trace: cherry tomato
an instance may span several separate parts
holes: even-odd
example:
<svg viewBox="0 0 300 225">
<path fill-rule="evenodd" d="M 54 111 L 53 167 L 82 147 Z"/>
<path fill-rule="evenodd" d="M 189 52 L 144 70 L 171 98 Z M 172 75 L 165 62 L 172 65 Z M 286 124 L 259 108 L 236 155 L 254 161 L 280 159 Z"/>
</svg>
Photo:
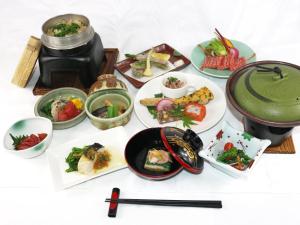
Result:
<svg viewBox="0 0 300 225">
<path fill-rule="evenodd" d="M 190 103 L 186 105 L 184 110 L 184 114 L 194 120 L 198 121 L 202 121 L 206 115 L 206 107 L 203 105 L 196 103 Z"/>
<path fill-rule="evenodd" d="M 234 147 L 234 146 L 231 142 L 227 142 L 224 146 L 224 150 L 225 152 L 230 150 L 230 149 Z"/>
</svg>

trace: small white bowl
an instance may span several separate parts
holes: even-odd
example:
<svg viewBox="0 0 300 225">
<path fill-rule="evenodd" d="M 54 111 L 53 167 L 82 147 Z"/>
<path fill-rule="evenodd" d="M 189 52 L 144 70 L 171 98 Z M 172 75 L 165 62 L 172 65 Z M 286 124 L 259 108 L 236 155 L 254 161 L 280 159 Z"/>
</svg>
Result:
<svg viewBox="0 0 300 225">
<path fill-rule="evenodd" d="M 193 86 L 189 85 L 188 84 L 185 74 L 180 72 L 169 72 L 162 77 L 161 82 L 161 90 L 163 95 L 169 98 L 179 98 L 188 94 L 188 92 L 192 92 L 196 90 L 195 89 Z M 185 84 L 180 88 L 178 88 L 174 89 L 166 87 L 165 84 L 168 81 L 166 80 L 170 77 L 173 77 L 178 79 L 182 81 Z"/>
<path fill-rule="evenodd" d="M 216 135 L 213 140 L 211 140 L 208 146 L 203 150 L 199 152 L 199 156 L 207 160 L 214 167 L 231 176 L 236 177 L 247 176 L 253 168 L 261 156 L 264 151 L 271 143 L 271 141 L 266 139 L 259 139 L 254 137 L 246 132 L 237 130 L 232 127 L 224 120 L 222 128 Z M 217 157 L 223 152 L 224 146 L 227 142 L 231 142 L 233 145 L 239 149 L 243 149 L 248 156 L 254 160 L 251 166 L 246 169 L 242 171 L 235 168 L 227 164 L 217 161 Z"/>
<path fill-rule="evenodd" d="M 37 156 L 43 153 L 47 148 L 51 141 L 52 137 L 52 123 L 49 119 L 41 117 L 31 117 L 33 118 L 28 118 L 20 120 L 16 122 L 9 128 L 5 134 L 3 142 L 5 148 L 12 153 L 19 156 L 23 158 L 32 158 Z M 47 135 L 45 139 L 36 145 L 32 147 L 22 150 L 15 150 L 13 145 L 13 141 L 9 134 L 11 134 L 10 133 L 15 136 L 35 134 L 36 135 L 40 133 L 46 133 Z"/>
</svg>

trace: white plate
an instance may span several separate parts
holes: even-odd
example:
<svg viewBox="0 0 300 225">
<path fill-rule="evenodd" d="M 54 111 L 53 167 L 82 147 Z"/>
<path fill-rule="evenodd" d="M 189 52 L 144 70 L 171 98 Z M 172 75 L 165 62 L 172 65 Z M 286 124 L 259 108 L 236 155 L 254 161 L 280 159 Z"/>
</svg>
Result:
<svg viewBox="0 0 300 225">
<path fill-rule="evenodd" d="M 103 131 L 99 131 L 99 133 L 92 136 L 91 135 L 77 139 L 71 141 L 55 147 L 50 148 L 47 152 L 49 164 L 53 179 L 55 188 L 58 189 L 62 189 L 67 188 L 94 178 L 100 176 L 104 175 L 123 168 L 127 167 L 127 165 L 124 156 L 124 151 L 126 144 L 128 140 L 128 136 L 123 127 L 116 127 L 111 129 Z M 99 143 L 106 147 L 111 153 L 112 157 L 110 164 L 107 168 L 103 169 L 96 174 L 90 175 L 84 175 L 77 172 L 72 172 L 68 173 L 64 171 L 68 168 L 68 164 L 65 162 L 65 158 L 69 155 L 73 147 L 78 147 L 80 148 L 95 143 L 95 142 Z M 117 139 L 112 137 L 118 137 Z"/>
<path fill-rule="evenodd" d="M 186 76 L 189 85 L 193 85 L 197 89 L 206 86 L 211 90 L 214 95 L 214 99 L 206 105 L 206 116 L 203 121 L 197 123 L 197 125 L 192 125 L 191 129 L 197 133 L 205 131 L 216 125 L 223 116 L 225 112 L 226 108 L 226 100 L 223 92 L 216 84 L 211 81 L 207 79 L 197 75 L 178 72 Z M 182 121 L 170 122 L 171 123 L 159 124 L 158 119 L 153 119 L 151 114 L 148 111 L 146 107 L 140 104 L 141 99 L 154 97 L 154 94 L 161 93 L 160 86 L 162 80 L 166 76 L 170 76 L 167 74 L 156 78 L 146 83 L 138 92 L 135 98 L 134 105 L 135 112 L 140 121 L 147 127 L 159 127 L 170 126 L 177 127 L 181 129 L 188 129 L 183 127 Z"/>
</svg>

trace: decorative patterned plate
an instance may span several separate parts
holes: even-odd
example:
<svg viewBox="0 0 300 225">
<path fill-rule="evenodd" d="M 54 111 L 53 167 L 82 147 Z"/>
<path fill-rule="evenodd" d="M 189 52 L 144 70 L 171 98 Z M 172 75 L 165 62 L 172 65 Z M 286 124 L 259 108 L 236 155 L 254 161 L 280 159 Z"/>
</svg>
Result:
<svg viewBox="0 0 300 225">
<path fill-rule="evenodd" d="M 199 155 L 208 161 L 209 161 L 211 165 L 225 173 L 230 175 L 236 177 L 247 175 L 253 168 L 259 159 L 266 148 L 271 144 L 271 140 L 265 140 L 256 138 L 246 132 L 237 130 L 232 127 L 225 120 L 222 127 L 222 128 L 216 135 L 206 148 L 204 150 L 199 152 Z M 254 160 L 251 166 L 246 169 L 247 170 L 242 171 L 235 168 L 227 164 L 220 162 L 216 160 L 219 155 L 223 152 L 224 146 L 227 142 L 231 142 L 236 148 L 244 150 L 247 155 Z"/>
</svg>

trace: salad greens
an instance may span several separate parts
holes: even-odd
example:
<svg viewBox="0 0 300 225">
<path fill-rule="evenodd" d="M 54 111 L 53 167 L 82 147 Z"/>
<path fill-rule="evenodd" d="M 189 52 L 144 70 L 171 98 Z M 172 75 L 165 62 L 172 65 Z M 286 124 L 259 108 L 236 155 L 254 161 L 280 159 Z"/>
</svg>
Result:
<svg viewBox="0 0 300 225">
<path fill-rule="evenodd" d="M 65 160 L 67 164 L 68 162 L 69 168 L 65 170 L 67 171 L 65 172 L 69 172 L 78 171 L 78 163 L 80 159 L 84 152 L 85 148 L 83 148 L 73 147 L 71 152 Z"/>
<path fill-rule="evenodd" d="M 220 162 L 233 165 L 236 168 L 242 170 L 247 168 L 253 160 L 242 150 L 239 149 L 235 147 L 233 147 L 226 151 L 225 151 L 217 157 L 217 161 L 221 161 Z M 234 165 L 235 163 L 237 166 L 237 167 Z"/>
<path fill-rule="evenodd" d="M 208 55 L 215 56 L 223 56 L 227 55 L 227 53 L 226 49 L 220 40 L 219 40 L 215 38 L 214 39 L 209 42 L 209 43 L 205 48 L 205 50 Z"/>
</svg>

